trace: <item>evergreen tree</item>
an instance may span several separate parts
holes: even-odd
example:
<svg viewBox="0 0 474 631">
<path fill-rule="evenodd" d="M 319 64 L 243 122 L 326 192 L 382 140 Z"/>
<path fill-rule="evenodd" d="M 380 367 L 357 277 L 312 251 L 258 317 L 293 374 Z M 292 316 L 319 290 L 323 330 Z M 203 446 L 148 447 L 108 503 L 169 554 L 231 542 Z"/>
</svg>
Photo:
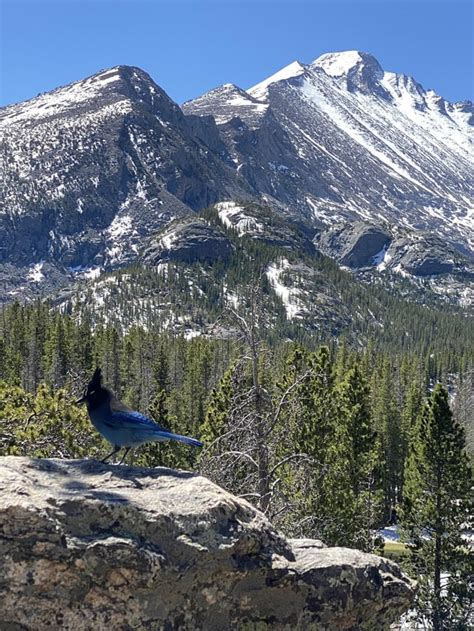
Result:
<svg viewBox="0 0 474 631">
<path fill-rule="evenodd" d="M 447 390 L 438 383 L 418 418 L 412 440 L 405 475 L 402 525 L 411 551 L 413 567 L 419 580 L 419 590 L 417 598 L 417 610 L 420 618 L 431 620 L 434 631 L 472 628 L 472 615 L 474 566 L 467 542 L 462 539 L 462 529 L 472 529 L 472 477 L 471 468 L 465 450 L 465 439 L 463 429 L 454 420 L 449 406 Z"/>
<path fill-rule="evenodd" d="M 351 545 L 369 551 L 373 551 L 376 543 L 373 533 L 380 524 L 382 513 L 381 481 L 379 475 L 380 443 L 374 430 L 370 407 L 370 389 L 357 363 L 346 373 L 336 389 L 338 426 L 336 430 L 335 445 L 341 453 L 337 455 L 346 466 L 350 489 L 347 489 L 345 498 L 341 498 L 344 504 L 353 504 L 346 529 L 346 545 Z M 347 482 L 344 477 L 340 483 Z"/>
<path fill-rule="evenodd" d="M 395 519 L 395 510 L 400 497 L 402 485 L 403 455 L 399 389 L 396 372 L 392 359 L 385 356 L 375 368 L 372 377 L 371 391 L 372 395 L 372 409 L 375 430 L 380 436 L 383 452 L 383 465 L 382 469 L 384 496 L 384 522 L 390 522 Z"/>
</svg>

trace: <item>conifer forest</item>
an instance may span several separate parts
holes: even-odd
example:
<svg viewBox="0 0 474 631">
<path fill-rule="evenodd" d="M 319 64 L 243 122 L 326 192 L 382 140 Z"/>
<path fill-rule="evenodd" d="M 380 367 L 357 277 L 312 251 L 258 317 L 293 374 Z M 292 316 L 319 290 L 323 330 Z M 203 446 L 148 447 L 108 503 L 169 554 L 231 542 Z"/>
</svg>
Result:
<svg viewBox="0 0 474 631">
<path fill-rule="evenodd" d="M 197 437 L 205 444 L 201 451 L 176 443 L 146 445 L 131 453 L 128 462 L 145 467 L 165 466 L 198 471 L 258 507 L 288 536 L 317 538 L 330 545 L 340 545 L 391 555 L 380 534 L 384 528 L 397 527 L 405 542 L 394 556 L 414 576 L 421 577 L 415 613 L 419 620 L 432 620 L 434 629 L 468 629 L 472 612 L 472 557 L 465 535 L 472 531 L 472 488 L 470 460 L 474 447 L 473 422 L 473 358 L 468 329 L 432 328 L 431 338 L 414 339 L 410 352 L 402 346 L 398 353 L 391 341 L 373 338 L 361 347 L 349 344 L 345 338 L 293 341 L 265 328 L 261 290 L 253 286 L 245 310 L 238 312 L 229 308 L 219 322 L 231 333 L 226 337 L 199 336 L 190 339 L 154 328 L 132 326 L 125 330 L 112 324 L 93 325 L 86 311 L 79 317 L 53 309 L 46 301 L 29 304 L 13 303 L 2 310 L 0 317 L 0 455 L 73 458 L 102 458 L 109 448 L 92 427 L 85 411 L 74 404 L 96 366 L 102 367 L 105 384 L 130 405 L 173 432 Z M 442 578 L 448 571 L 451 577 L 449 590 L 443 589 Z M 392 315 L 394 320 L 405 317 L 403 312 Z"/>
</svg>

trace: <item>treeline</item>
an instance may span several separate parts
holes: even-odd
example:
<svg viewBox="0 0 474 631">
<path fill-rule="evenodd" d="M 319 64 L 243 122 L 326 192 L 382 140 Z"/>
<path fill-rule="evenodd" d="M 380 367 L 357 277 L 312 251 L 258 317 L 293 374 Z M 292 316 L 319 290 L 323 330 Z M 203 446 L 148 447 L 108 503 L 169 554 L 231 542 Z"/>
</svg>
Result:
<svg viewBox="0 0 474 631">
<path fill-rule="evenodd" d="M 230 257 L 211 262 L 200 260 L 191 263 L 180 261 L 165 261 L 156 266 L 147 266 L 139 263 L 103 274 L 98 278 L 65 290 L 54 298 L 63 312 L 97 327 L 114 326 L 121 332 L 137 325 L 155 331 L 173 330 L 177 334 L 191 330 L 204 331 L 211 329 L 229 304 L 238 305 L 239 310 L 245 309 L 250 286 L 258 283 L 263 299 L 263 307 L 267 323 L 264 337 L 273 347 L 282 339 L 289 338 L 309 347 L 325 344 L 331 345 L 334 338 L 344 336 L 354 346 L 364 347 L 371 339 L 376 349 L 394 354 L 413 352 L 423 357 L 434 353 L 437 362 L 440 355 L 451 354 L 450 365 L 456 372 L 463 367 L 456 365 L 464 355 L 474 362 L 474 320 L 461 308 L 442 303 L 441 297 L 414 285 L 406 279 L 398 278 L 394 287 L 391 276 L 382 276 L 383 284 L 378 281 L 371 284 L 359 282 L 352 273 L 341 270 L 335 261 L 311 250 L 302 234 L 293 225 L 280 225 L 275 235 L 275 217 L 268 216 L 263 219 L 269 233 L 267 239 L 241 234 L 221 223 L 215 209 L 206 209 L 201 216 L 225 232 L 232 244 Z M 291 266 L 280 276 L 287 286 L 296 290 L 302 313 L 292 319 L 287 318 L 285 306 L 268 277 L 269 266 L 280 266 L 283 260 Z"/>
<path fill-rule="evenodd" d="M 57 387 L 63 386 L 71 375 L 83 376 L 101 364 L 107 377 L 116 389 L 130 396 L 134 405 L 148 406 L 153 389 L 152 368 L 157 362 L 157 351 L 162 348 L 172 365 L 173 388 L 180 389 L 182 385 L 181 376 L 186 370 L 177 367 L 187 353 L 186 364 L 192 364 L 201 347 L 212 356 L 213 374 L 216 378 L 224 373 L 231 359 L 238 351 L 235 342 L 235 322 L 220 318 L 221 339 L 213 340 L 207 337 L 196 338 L 188 344 L 184 337 L 163 330 L 163 324 L 159 318 L 149 322 L 151 327 L 131 326 L 97 322 L 90 311 L 62 313 L 45 300 L 31 304 L 13 303 L 0 310 L 0 380 L 20 386 L 33 393 L 41 382 Z M 392 316 L 392 328 L 400 332 L 398 348 L 393 332 L 388 340 L 374 335 L 363 342 L 347 336 L 348 344 L 363 353 L 379 357 L 386 355 L 395 367 L 415 358 L 427 382 L 440 381 L 449 385 L 455 375 L 467 374 L 474 363 L 474 337 L 469 337 L 469 320 L 449 313 L 435 315 L 427 311 L 423 326 L 419 323 L 420 336 L 410 336 L 402 329 L 410 329 L 412 320 L 417 320 L 419 306 L 407 304 L 403 313 Z M 278 356 L 291 346 L 291 339 L 312 351 L 322 344 L 330 347 L 332 355 L 342 343 L 329 334 L 304 332 L 288 337 L 289 330 L 275 328 L 265 313 L 261 318 L 260 336 Z M 267 295 L 262 293 L 261 302 L 267 307 Z"/>
</svg>

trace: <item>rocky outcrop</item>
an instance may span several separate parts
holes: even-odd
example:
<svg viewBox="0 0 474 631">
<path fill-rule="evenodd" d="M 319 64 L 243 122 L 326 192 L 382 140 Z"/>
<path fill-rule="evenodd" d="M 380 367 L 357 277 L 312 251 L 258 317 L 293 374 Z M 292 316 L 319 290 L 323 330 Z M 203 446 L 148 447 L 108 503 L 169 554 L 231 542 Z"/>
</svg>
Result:
<svg viewBox="0 0 474 631">
<path fill-rule="evenodd" d="M 391 242 L 391 235 L 383 228 L 364 222 L 353 222 L 355 223 L 338 224 L 329 228 L 318 235 L 315 239 L 316 247 L 329 256 L 336 258 L 340 263 L 352 268 L 358 268 L 373 265 L 375 256 Z"/>
<path fill-rule="evenodd" d="M 366 222 L 336 224 L 319 233 L 314 240 L 316 247 L 325 254 L 334 258 L 340 263 L 354 269 L 377 267 L 378 271 L 389 271 L 417 277 L 436 276 L 449 274 L 458 276 L 467 283 L 474 275 L 474 265 L 472 256 L 466 256 L 436 235 L 394 226 L 390 229 Z"/>
<path fill-rule="evenodd" d="M 26 458 L 6 457 L 0 460 L 0 618 L 5 629 L 41 631 L 47 629 L 165 629 L 169 630 L 282 629 L 385 629 L 410 605 L 414 587 L 394 563 L 379 557 L 344 548 L 326 548 L 314 540 L 287 540 L 276 532 L 265 517 L 244 500 L 238 499 L 199 475 L 167 469 L 147 469 L 107 465 L 92 461 L 35 460 Z"/>
<path fill-rule="evenodd" d="M 313 254 L 315 249 L 310 237 L 315 233 L 302 224 L 295 221 L 293 217 L 284 214 L 282 208 L 276 208 L 266 205 L 249 202 L 238 202 L 230 200 L 215 204 L 214 209 L 223 225 L 236 231 L 239 236 L 245 235 L 253 240 L 258 241 L 277 248 L 282 248 L 302 254 Z"/>
<path fill-rule="evenodd" d="M 211 262 L 217 260 L 228 260 L 232 251 L 232 245 L 222 231 L 210 225 L 200 218 L 193 217 L 177 220 L 151 239 L 145 249 L 143 255 L 144 262 L 155 265 L 164 260 L 175 260 L 190 263 L 197 261 L 204 261 Z"/>
</svg>

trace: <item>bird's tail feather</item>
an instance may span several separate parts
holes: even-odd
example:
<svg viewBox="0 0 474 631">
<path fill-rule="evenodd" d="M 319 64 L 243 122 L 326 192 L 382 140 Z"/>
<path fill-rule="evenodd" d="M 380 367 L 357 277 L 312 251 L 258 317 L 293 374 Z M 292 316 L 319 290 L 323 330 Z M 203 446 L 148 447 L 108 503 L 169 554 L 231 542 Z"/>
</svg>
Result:
<svg viewBox="0 0 474 631">
<path fill-rule="evenodd" d="M 164 431 L 159 433 L 159 438 L 157 435 L 157 441 L 168 440 L 173 440 L 177 441 L 193 446 L 198 447 L 202 447 L 203 443 L 193 438 L 176 434 L 169 432 Z"/>
</svg>

